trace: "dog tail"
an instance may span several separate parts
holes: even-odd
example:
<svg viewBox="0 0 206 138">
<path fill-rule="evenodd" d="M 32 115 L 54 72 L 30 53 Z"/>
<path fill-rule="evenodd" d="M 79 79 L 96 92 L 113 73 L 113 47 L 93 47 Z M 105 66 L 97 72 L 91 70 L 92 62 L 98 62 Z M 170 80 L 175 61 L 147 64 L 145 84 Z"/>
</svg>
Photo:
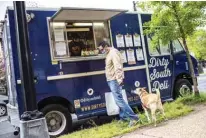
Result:
<svg viewBox="0 0 206 138">
<path fill-rule="evenodd" d="M 157 94 L 159 99 L 161 99 L 160 90 L 158 89 L 156 89 L 156 94 Z"/>
</svg>

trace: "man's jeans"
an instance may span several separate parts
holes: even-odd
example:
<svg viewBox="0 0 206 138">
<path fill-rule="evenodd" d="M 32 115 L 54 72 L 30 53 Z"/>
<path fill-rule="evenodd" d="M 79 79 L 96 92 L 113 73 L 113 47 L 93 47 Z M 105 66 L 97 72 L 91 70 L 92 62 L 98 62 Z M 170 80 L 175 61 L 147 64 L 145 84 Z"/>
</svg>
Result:
<svg viewBox="0 0 206 138">
<path fill-rule="evenodd" d="M 111 90 L 114 97 L 115 101 L 117 105 L 120 109 L 120 111 L 119 115 L 121 120 L 138 120 L 138 116 L 134 113 L 130 106 L 124 101 L 122 94 L 122 88 L 118 83 L 116 80 L 111 80 L 113 81 L 108 81 L 108 86 L 109 84 L 110 90 Z"/>
</svg>

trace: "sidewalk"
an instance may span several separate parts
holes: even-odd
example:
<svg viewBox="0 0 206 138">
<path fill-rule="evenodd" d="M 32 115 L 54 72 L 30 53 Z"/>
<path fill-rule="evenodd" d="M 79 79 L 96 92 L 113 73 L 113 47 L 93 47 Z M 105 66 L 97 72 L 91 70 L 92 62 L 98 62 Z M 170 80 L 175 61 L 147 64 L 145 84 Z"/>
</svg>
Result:
<svg viewBox="0 0 206 138">
<path fill-rule="evenodd" d="M 2 116 L 4 117 L 0 117 L 0 138 L 19 138 L 19 136 L 15 136 L 13 135 L 14 129 L 15 128 L 11 126 L 10 122 L 7 121 L 7 116 Z M 8 100 L 8 96 L 0 95 L 0 102 L 2 102 L 4 100 Z"/>
<path fill-rule="evenodd" d="M 158 124 L 157 127 L 150 126 L 150 127 L 141 128 L 131 133 L 121 136 L 115 137 L 118 138 L 206 138 L 206 104 L 202 105 L 199 105 L 195 107 L 195 111 L 188 115 L 174 120 L 169 120 L 169 121 Z"/>
<path fill-rule="evenodd" d="M 0 138 L 20 138 L 19 134 L 18 136 L 15 136 L 13 135 L 14 129 L 11 125 L 10 122 L 6 121 L 3 120 L 7 120 L 5 118 L 1 118 L 0 121 L 1 122 L 0 129 Z"/>
</svg>

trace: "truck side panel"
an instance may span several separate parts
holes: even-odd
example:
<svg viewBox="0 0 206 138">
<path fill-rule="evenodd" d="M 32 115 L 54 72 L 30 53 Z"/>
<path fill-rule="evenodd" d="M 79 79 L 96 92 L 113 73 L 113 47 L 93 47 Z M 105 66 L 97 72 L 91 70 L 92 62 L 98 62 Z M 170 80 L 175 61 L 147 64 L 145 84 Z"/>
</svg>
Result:
<svg viewBox="0 0 206 138">
<path fill-rule="evenodd" d="M 48 81 L 46 77 L 53 76 L 59 76 L 60 70 L 64 74 L 74 74 L 89 72 L 93 72 L 101 70 L 104 70 L 104 60 L 85 61 L 73 62 L 66 62 L 62 63 L 62 70 L 59 64 L 52 64 L 50 52 L 47 23 L 47 17 L 51 17 L 56 11 L 27 11 L 28 14 L 32 13 L 36 16 L 28 24 L 32 62 L 34 74 L 37 78 L 36 88 L 37 98 L 38 102 L 46 98 L 55 96 L 56 97 L 62 97 L 66 99 L 74 106 L 74 100 L 79 100 L 82 108 L 89 104 L 94 105 L 104 103 L 101 101 L 105 101 L 104 95 L 99 94 L 107 91 L 108 93 L 109 89 L 106 83 L 106 79 L 104 75 L 97 75 L 93 76 L 72 78 L 68 78 L 57 80 L 52 80 Z M 12 45 L 15 73 L 16 80 L 20 80 L 17 51 L 16 46 L 15 26 L 13 10 L 9 10 L 9 14 L 11 27 L 11 31 Z M 16 87 L 18 96 L 18 100 L 20 107 L 20 115 L 23 112 L 21 88 L 19 84 Z M 105 105 L 101 105 L 101 107 L 90 110 L 90 113 L 100 110 L 105 109 Z M 88 87 L 94 89 L 94 95 L 91 96 L 87 94 Z M 81 107 L 76 108 L 77 114 L 85 114 L 86 116 L 85 109 L 82 113 Z M 81 100 L 83 97 L 91 100 Z"/>
</svg>

